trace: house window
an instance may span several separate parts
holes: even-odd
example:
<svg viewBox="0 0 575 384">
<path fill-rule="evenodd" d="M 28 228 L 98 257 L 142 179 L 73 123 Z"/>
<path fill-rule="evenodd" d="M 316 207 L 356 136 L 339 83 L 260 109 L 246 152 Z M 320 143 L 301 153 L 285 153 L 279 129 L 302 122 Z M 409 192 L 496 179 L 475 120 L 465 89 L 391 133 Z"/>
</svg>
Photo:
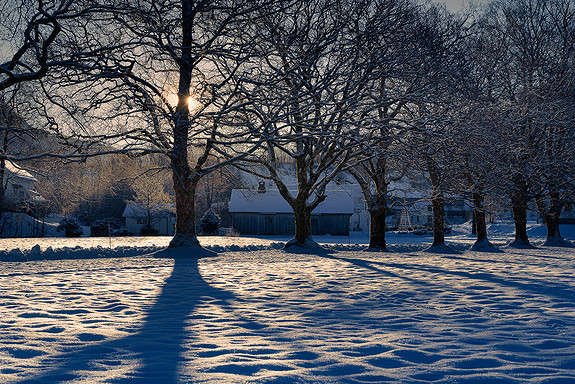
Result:
<svg viewBox="0 0 575 384">
<path fill-rule="evenodd" d="M 140 217 L 136 219 L 137 223 L 138 224 L 147 224 L 147 219 L 145 218 Z"/>
<path fill-rule="evenodd" d="M 15 199 L 24 199 L 26 196 L 26 192 L 23 186 L 18 184 L 13 184 L 12 187 L 13 191 L 13 195 Z"/>
</svg>

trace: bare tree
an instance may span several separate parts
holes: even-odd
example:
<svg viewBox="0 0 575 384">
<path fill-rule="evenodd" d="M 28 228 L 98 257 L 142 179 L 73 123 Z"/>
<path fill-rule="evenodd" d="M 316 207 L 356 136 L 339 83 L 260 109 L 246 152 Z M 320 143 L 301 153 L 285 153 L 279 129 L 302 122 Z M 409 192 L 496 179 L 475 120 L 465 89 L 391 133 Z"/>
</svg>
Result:
<svg viewBox="0 0 575 384">
<path fill-rule="evenodd" d="M 63 41 L 73 38 L 75 32 L 70 29 L 70 22 L 107 8 L 96 1 L 56 0 L 5 0 L 0 6 L 0 13 L 2 17 L 0 21 L 0 91 L 7 89 L 15 85 L 41 79 L 53 68 L 58 68 L 76 63 L 75 54 L 81 54 L 81 51 L 70 51 L 64 48 Z"/>
<path fill-rule="evenodd" d="M 360 186 L 370 215 L 370 249 L 387 250 L 385 235 L 387 215 L 390 209 L 387 202 L 388 186 L 391 181 L 397 181 L 405 175 L 406 167 L 399 164 L 397 152 L 403 150 L 399 142 L 408 125 L 404 122 L 406 106 L 420 99 L 422 90 L 419 86 L 418 76 L 414 74 L 414 59 L 418 54 L 418 48 L 412 42 L 414 35 L 413 24 L 417 23 L 418 14 L 417 9 L 410 1 L 378 1 L 373 3 L 374 12 L 369 22 L 371 26 L 366 41 L 362 43 L 366 52 L 377 52 L 374 62 L 374 70 L 372 76 L 371 92 L 366 92 L 366 105 L 361 114 L 361 134 L 368 138 L 362 143 L 369 155 L 355 167 L 348 169 Z"/>
<path fill-rule="evenodd" d="M 134 198 L 129 202 L 135 205 L 135 209 L 142 212 L 146 221 L 143 231 L 153 231 L 154 226 L 166 211 L 171 211 L 172 200 L 168 193 L 164 190 L 164 182 L 161 176 L 156 172 L 150 171 L 139 176 L 134 182 L 132 186 L 134 193 Z"/>
<path fill-rule="evenodd" d="M 292 208 L 295 218 L 295 237 L 286 246 L 318 246 L 312 239 L 311 213 L 325 199 L 328 185 L 338 174 L 358 161 L 363 151 L 359 145 L 361 117 L 375 108 L 375 102 L 368 97 L 371 92 L 378 53 L 363 48 L 375 31 L 370 30 L 369 22 L 381 2 L 373 1 L 362 2 L 326 1 L 296 1 L 283 12 L 263 17 L 257 27 L 260 33 L 257 43 L 262 59 L 254 70 L 254 77 L 245 89 L 246 97 L 251 103 L 244 111 L 246 119 L 257 125 L 265 147 L 255 155 L 245 160 L 257 165 L 251 168 L 243 165 L 242 169 L 273 181 L 282 196 Z M 297 183 L 296 187 L 289 186 L 289 180 L 282 176 L 281 166 L 289 168 Z M 288 158 L 288 166 L 278 160 Z"/>
<path fill-rule="evenodd" d="M 569 172 L 572 146 L 563 144 L 572 142 L 573 132 L 572 124 L 568 123 L 572 112 L 572 87 L 574 55 L 573 40 L 575 16 L 575 7 L 572 1 L 512 0 L 494 2 L 487 12 L 486 25 L 494 36 L 505 44 L 505 68 L 498 74 L 501 81 L 501 95 L 497 107 L 504 116 L 502 120 L 507 131 L 506 150 L 508 183 L 516 227 L 516 236 L 512 246 L 525 247 L 530 246 L 526 230 L 526 214 L 529 201 L 534 197 L 547 225 L 549 245 L 562 243 L 558 224 L 561 208 L 568 200 L 562 191 L 566 191 L 573 180 Z"/>
<path fill-rule="evenodd" d="M 43 113 L 51 119 L 51 128 L 77 150 L 80 157 L 106 153 L 163 154 L 169 159 L 174 187 L 176 211 L 176 232 L 169 247 L 197 246 L 195 203 L 198 184 L 202 177 L 233 160 L 219 160 L 217 153 L 232 145 L 244 145 L 243 157 L 259 144 L 250 145 L 250 126 L 229 126 L 224 117 L 244 102 L 238 95 L 238 85 L 235 79 L 252 53 L 249 38 L 242 26 L 252 22 L 256 11 L 266 9 L 270 14 L 281 8 L 282 1 L 220 1 L 216 2 L 183 0 L 177 3 L 165 0 L 148 0 L 136 2 L 120 2 L 87 19 L 77 19 L 79 34 L 75 40 L 79 47 L 89 47 L 74 66 L 69 66 L 44 78 L 45 93 L 51 104 Z M 74 123 L 54 119 L 54 106 L 65 113 Z"/>
<path fill-rule="evenodd" d="M 462 86 L 467 79 L 467 68 L 463 59 L 466 54 L 463 43 L 468 35 L 468 19 L 465 14 L 455 15 L 450 13 L 443 7 L 432 5 L 421 10 L 415 29 L 413 43 L 417 50 L 416 60 L 419 67 L 416 83 L 419 90 L 419 98 L 405 106 L 404 120 L 409 123 L 410 129 L 406 131 L 402 142 L 405 147 L 405 160 L 414 168 L 427 173 L 431 186 L 431 201 L 433 217 L 433 242 L 430 249 L 445 249 L 445 205 L 446 193 L 453 191 L 454 179 L 458 173 L 455 170 L 455 143 L 459 140 L 455 122 L 455 101 L 460 97 Z"/>
</svg>

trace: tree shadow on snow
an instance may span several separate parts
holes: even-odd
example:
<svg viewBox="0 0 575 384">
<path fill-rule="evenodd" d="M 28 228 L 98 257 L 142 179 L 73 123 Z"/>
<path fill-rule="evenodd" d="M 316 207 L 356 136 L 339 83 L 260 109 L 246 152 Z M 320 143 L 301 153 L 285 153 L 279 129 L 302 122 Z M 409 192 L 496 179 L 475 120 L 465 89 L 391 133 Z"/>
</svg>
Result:
<svg viewBox="0 0 575 384">
<path fill-rule="evenodd" d="M 178 382 L 178 368 L 186 359 L 183 355 L 186 345 L 191 337 L 186 329 L 191 323 L 190 317 L 198 305 L 206 300 L 224 307 L 230 306 L 229 301 L 235 298 L 232 293 L 212 286 L 203 279 L 198 270 L 198 258 L 176 258 L 172 273 L 163 286 L 157 299 L 147 312 L 141 328 L 138 332 L 123 338 L 88 346 L 47 360 L 44 364 L 52 368 L 32 378 L 22 380 L 20 383 L 35 383 L 60 382 L 76 379 L 84 375 L 81 371 L 107 371 L 117 367 L 121 368 L 124 361 L 134 361 L 131 365 L 138 367 L 135 372 L 127 372 L 124 376 L 106 380 L 106 382 L 121 383 L 165 383 L 169 384 Z"/>
<path fill-rule="evenodd" d="M 431 273 L 468 279 L 470 281 L 483 281 L 499 285 L 505 287 L 518 289 L 524 291 L 553 297 L 571 302 L 575 302 L 575 293 L 570 286 L 560 284 L 541 279 L 525 278 L 518 280 L 503 277 L 491 272 L 482 272 L 454 270 L 435 266 L 406 264 L 395 263 L 380 261 L 369 261 L 369 263 L 380 266 L 385 267 Z"/>
</svg>

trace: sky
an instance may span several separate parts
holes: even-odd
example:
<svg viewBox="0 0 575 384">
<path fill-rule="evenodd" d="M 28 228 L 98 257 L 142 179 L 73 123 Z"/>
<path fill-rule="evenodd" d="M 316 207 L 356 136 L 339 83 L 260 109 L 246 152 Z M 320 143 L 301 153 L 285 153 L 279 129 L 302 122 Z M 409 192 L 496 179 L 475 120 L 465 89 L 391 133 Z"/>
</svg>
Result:
<svg viewBox="0 0 575 384">
<path fill-rule="evenodd" d="M 439 3 L 443 3 L 452 11 L 456 12 L 461 10 L 463 6 L 463 4 L 466 4 L 470 2 L 469 0 L 434 0 Z M 486 4 L 490 1 L 488 0 L 474 0 L 473 2 L 477 4 L 478 5 Z"/>
</svg>

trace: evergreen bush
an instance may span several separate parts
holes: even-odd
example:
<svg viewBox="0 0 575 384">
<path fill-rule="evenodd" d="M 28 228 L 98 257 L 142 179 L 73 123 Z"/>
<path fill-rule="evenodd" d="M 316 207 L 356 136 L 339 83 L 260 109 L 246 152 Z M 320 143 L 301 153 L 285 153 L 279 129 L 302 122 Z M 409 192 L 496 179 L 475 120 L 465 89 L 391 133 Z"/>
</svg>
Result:
<svg viewBox="0 0 575 384">
<path fill-rule="evenodd" d="M 152 226 L 145 225 L 141 228 L 140 233 L 143 236 L 157 236 L 159 233 L 157 229 L 156 229 Z"/>
<path fill-rule="evenodd" d="M 211 235 L 217 234 L 220 226 L 220 219 L 218 215 L 211 210 L 208 210 L 203 216 L 200 221 L 199 226 L 200 232 L 204 234 Z"/>
<path fill-rule="evenodd" d="M 58 231 L 64 231 L 66 237 L 78 237 L 82 236 L 83 232 L 82 228 L 79 222 L 74 218 L 69 217 L 63 219 L 59 224 Z"/>
<path fill-rule="evenodd" d="M 106 219 L 98 220 L 93 222 L 90 228 L 90 236 L 95 237 L 104 237 L 108 236 L 121 228 L 121 224 L 119 220 L 115 218 L 111 217 Z"/>
</svg>

